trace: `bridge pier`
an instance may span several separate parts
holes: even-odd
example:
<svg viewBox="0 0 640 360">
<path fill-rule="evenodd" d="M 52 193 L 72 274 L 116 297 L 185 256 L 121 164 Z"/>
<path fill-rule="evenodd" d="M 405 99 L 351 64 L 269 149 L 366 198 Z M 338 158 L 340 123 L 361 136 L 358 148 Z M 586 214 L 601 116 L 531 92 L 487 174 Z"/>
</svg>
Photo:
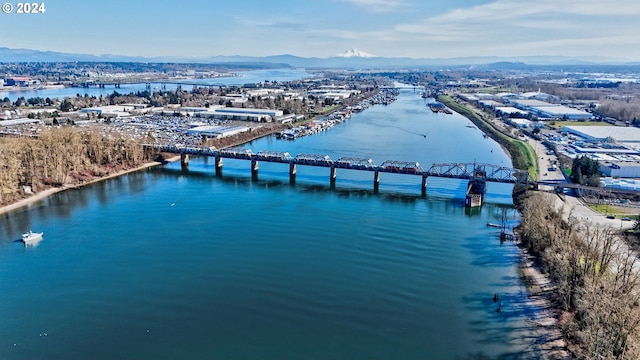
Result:
<svg viewBox="0 0 640 360">
<path fill-rule="evenodd" d="M 221 157 L 220 156 L 216 156 L 214 160 L 215 167 L 215 171 L 216 175 L 221 175 L 222 173 L 223 162 Z"/>
<path fill-rule="evenodd" d="M 258 161 L 254 159 L 252 159 L 251 162 L 251 172 L 252 178 L 256 179 L 258 175 L 259 165 Z"/>
<path fill-rule="evenodd" d="M 486 192 L 486 182 L 479 180 L 473 180 L 469 181 L 465 199 L 465 207 L 478 207 L 482 206 L 483 199 Z"/>
<path fill-rule="evenodd" d="M 428 176 L 426 175 L 422 175 L 421 193 L 422 196 L 425 197 L 427 193 L 427 180 Z"/>
<path fill-rule="evenodd" d="M 294 184 L 295 182 L 297 169 L 295 163 L 290 163 L 289 169 L 289 173 L 290 183 Z"/>
<path fill-rule="evenodd" d="M 184 169 L 188 168 L 189 160 L 189 155 L 183 152 L 181 152 L 180 155 L 181 168 Z"/>
<path fill-rule="evenodd" d="M 335 186 L 336 179 L 337 175 L 337 172 L 335 166 L 331 166 L 330 169 L 330 182 L 331 186 Z"/>
<path fill-rule="evenodd" d="M 374 177 L 373 184 L 374 192 L 376 192 L 379 190 L 380 178 L 380 172 L 376 170 L 374 173 Z"/>
</svg>

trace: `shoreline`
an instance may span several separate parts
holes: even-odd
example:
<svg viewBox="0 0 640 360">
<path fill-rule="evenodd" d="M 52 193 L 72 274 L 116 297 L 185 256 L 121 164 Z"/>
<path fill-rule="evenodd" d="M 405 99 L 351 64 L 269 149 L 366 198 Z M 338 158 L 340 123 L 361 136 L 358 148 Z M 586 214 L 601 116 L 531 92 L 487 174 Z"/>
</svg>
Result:
<svg viewBox="0 0 640 360">
<path fill-rule="evenodd" d="M 26 207 L 44 199 L 54 194 L 67 190 L 80 188 L 92 184 L 110 179 L 155 166 L 162 165 L 164 162 L 148 162 L 134 168 L 123 170 L 101 177 L 99 177 L 83 183 L 71 185 L 63 185 L 59 187 L 54 187 L 35 193 L 29 197 L 7 205 L 0 207 L 0 215 Z M 228 145 L 220 147 L 220 149 L 238 146 L 248 143 L 260 138 L 271 135 L 280 130 L 276 129 L 272 129 L 262 134 L 253 134 L 248 138 L 233 142 Z M 175 155 L 165 160 L 165 162 L 174 162 L 180 160 L 180 155 Z"/>
<path fill-rule="evenodd" d="M 519 243 L 515 243 L 519 250 L 518 268 L 521 274 L 521 280 L 527 291 L 527 295 L 522 297 L 521 301 L 525 305 L 535 310 L 534 314 L 530 316 L 530 324 L 538 339 L 535 343 L 545 359 L 566 359 L 570 358 L 566 348 L 566 344 L 558 327 L 557 310 L 549 296 L 554 287 L 547 276 L 542 273 L 535 263 L 535 259 L 524 249 L 520 247 Z M 35 193 L 31 196 L 15 203 L 0 207 L 0 215 L 26 207 L 45 199 L 49 196 L 70 189 L 75 189 L 138 171 L 163 164 L 163 162 L 148 162 L 134 168 L 123 170 L 76 185 L 65 185 L 48 189 Z M 234 144 L 222 147 L 223 148 L 242 145 L 272 134 L 278 130 L 272 130 L 264 134 L 254 135 L 247 139 L 243 139 Z M 501 142 L 496 140 L 491 132 L 487 133 L 478 127 L 485 135 L 498 143 L 513 163 L 513 156 Z M 169 162 L 180 161 L 180 156 L 176 155 L 164 161 Z M 463 114 L 459 114 L 469 119 L 475 124 L 473 120 Z"/>
<path fill-rule="evenodd" d="M 26 207 L 27 207 L 52 195 L 66 190 L 75 189 L 124 175 L 162 164 L 162 162 L 148 162 L 130 169 L 123 170 L 101 177 L 96 178 L 84 183 L 72 185 L 66 185 L 51 188 L 35 193 L 31 196 L 14 203 L 0 207 L 0 215 Z M 176 161 L 176 156 L 166 161 Z M 180 160 L 179 156 L 177 156 L 177 160 Z"/>
<path fill-rule="evenodd" d="M 516 245 L 518 249 L 518 269 L 521 274 L 521 280 L 527 291 L 527 295 L 521 299 L 524 305 L 536 310 L 529 321 L 537 337 L 536 345 L 541 352 L 544 359 L 571 359 L 570 355 L 566 349 L 567 345 L 558 326 L 559 320 L 559 311 L 552 300 L 550 296 L 555 287 L 548 276 L 544 274 L 536 263 L 536 259 L 522 246 L 516 236 Z M 484 121 L 480 119 L 474 119 L 464 114 L 459 113 L 477 126 L 480 131 L 486 136 L 497 142 L 513 163 L 513 155 L 505 145 L 495 137 L 502 135 L 506 136 L 497 130 L 485 132 L 481 126 L 482 124 L 478 124 L 473 120 Z M 516 203 L 515 194 L 512 194 L 512 202 Z"/>
</svg>

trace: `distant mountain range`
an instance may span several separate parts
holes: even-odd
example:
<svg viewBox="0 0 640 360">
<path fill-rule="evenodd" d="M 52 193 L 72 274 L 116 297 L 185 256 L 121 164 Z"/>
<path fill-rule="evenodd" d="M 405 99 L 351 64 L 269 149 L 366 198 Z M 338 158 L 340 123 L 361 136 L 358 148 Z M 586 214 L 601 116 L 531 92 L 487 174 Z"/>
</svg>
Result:
<svg viewBox="0 0 640 360">
<path fill-rule="evenodd" d="M 631 63 L 624 60 L 605 57 L 528 56 L 524 57 L 490 57 L 424 58 L 420 59 L 401 57 L 393 58 L 376 56 L 354 48 L 332 57 L 324 58 L 312 57 L 308 58 L 291 55 L 279 55 L 259 57 L 245 56 L 184 57 L 178 56 L 150 57 L 113 55 L 73 54 L 69 53 L 0 47 L 0 63 L 20 62 L 131 62 L 166 63 L 196 63 L 229 64 L 237 63 L 250 64 L 262 64 L 267 67 L 332 68 L 368 69 L 409 68 L 476 67 L 481 67 L 493 64 L 508 67 L 534 65 L 578 66 L 601 65 L 639 65 L 638 61 Z"/>
</svg>

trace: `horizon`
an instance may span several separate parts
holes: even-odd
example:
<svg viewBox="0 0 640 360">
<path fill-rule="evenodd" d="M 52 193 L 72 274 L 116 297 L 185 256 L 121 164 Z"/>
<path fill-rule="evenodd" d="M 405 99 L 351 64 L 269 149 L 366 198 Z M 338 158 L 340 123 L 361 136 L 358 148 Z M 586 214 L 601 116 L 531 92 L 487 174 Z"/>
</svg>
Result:
<svg viewBox="0 0 640 360">
<path fill-rule="evenodd" d="M 640 3 L 629 0 L 596 1 L 558 0 L 459 0 L 456 4 L 413 0 L 329 0 L 322 2 L 296 2 L 289 0 L 279 0 L 266 3 L 250 0 L 239 3 L 195 1 L 190 3 L 138 1 L 132 4 L 124 0 L 112 0 L 108 5 L 90 2 L 79 3 L 66 0 L 44 1 L 46 12 L 34 14 L 2 13 L 3 26 L 17 30 L 4 40 L 2 46 L 7 48 L 100 56 L 204 58 L 219 56 L 250 56 L 257 57 L 289 55 L 305 58 L 323 58 L 334 57 L 352 48 L 383 58 L 440 59 L 483 57 L 513 58 L 530 57 L 602 58 L 606 60 L 628 62 L 640 61 L 640 38 L 630 32 L 640 11 Z"/>
</svg>

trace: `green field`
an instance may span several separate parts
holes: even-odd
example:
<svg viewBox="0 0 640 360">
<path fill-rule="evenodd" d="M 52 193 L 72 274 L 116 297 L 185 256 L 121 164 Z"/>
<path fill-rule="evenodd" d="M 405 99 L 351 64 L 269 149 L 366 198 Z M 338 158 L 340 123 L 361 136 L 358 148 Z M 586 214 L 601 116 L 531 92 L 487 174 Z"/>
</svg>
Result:
<svg viewBox="0 0 640 360">
<path fill-rule="evenodd" d="M 559 129 L 563 126 L 615 126 L 605 122 L 586 121 L 580 122 L 582 121 L 545 121 L 545 125 L 546 124 L 555 129 Z"/>
</svg>

